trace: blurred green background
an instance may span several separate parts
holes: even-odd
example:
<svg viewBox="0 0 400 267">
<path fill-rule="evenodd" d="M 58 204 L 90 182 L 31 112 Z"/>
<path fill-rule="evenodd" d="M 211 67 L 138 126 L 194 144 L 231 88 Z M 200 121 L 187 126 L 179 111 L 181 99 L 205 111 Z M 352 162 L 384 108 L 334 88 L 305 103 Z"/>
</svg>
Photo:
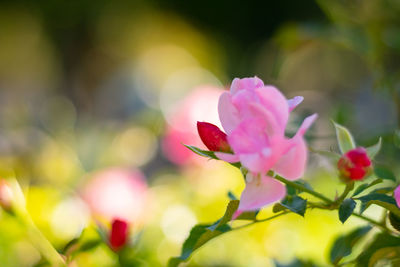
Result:
<svg viewBox="0 0 400 267">
<path fill-rule="evenodd" d="M 133 250 L 144 266 L 164 266 L 169 257 L 179 255 L 181 245 L 192 226 L 199 222 L 213 222 L 224 213 L 229 189 L 239 196 L 244 184 L 239 171 L 222 162 L 202 160 L 183 147 L 182 143 L 203 147 L 196 133 L 196 121 L 206 121 L 218 124 L 217 102 L 222 90 L 227 89 L 234 77 L 258 76 L 267 84 L 277 85 L 288 98 L 298 95 L 305 96 L 305 101 L 292 116 L 288 134 L 292 133 L 306 115 L 317 112 L 320 116 L 308 137 L 310 146 L 317 149 L 336 150 L 331 118 L 350 128 L 360 145 L 373 145 L 379 135 L 384 137 L 384 152 L 378 158 L 379 163 L 390 165 L 399 160 L 397 129 L 400 123 L 400 2 L 396 0 L 238 1 L 104 1 L 1 0 L 0 5 L 0 174 L 5 178 L 15 176 L 24 188 L 29 210 L 37 225 L 59 250 L 88 227 L 89 233 L 100 220 L 107 228 L 115 210 L 127 216 L 132 224 L 131 234 L 140 239 Z M 334 212 L 309 211 L 304 219 L 295 214 L 223 236 L 198 251 L 188 265 L 193 266 L 274 266 L 273 259 L 286 263 L 295 257 L 311 260 L 320 265 L 327 265 L 328 253 L 334 237 L 362 222 L 352 218 L 342 226 Z M 0 216 L 0 266 L 34 266 L 42 261 L 40 254 L 26 239 L 23 232 L 10 216 L 3 212 Z M 332 197 L 344 187 L 337 180 L 334 164 L 315 154 L 310 154 L 309 169 L 306 178 L 314 187 Z M 116 255 L 104 244 L 76 257 L 74 266 L 113 266 L 117 264 Z M 92 187 L 97 177 L 108 177 L 102 185 Z M 379 217 L 379 209 L 372 208 L 368 211 L 371 216 Z M 259 217 L 272 213 L 267 208 Z M 122 177 L 140 182 L 131 184 Z"/>
</svg>

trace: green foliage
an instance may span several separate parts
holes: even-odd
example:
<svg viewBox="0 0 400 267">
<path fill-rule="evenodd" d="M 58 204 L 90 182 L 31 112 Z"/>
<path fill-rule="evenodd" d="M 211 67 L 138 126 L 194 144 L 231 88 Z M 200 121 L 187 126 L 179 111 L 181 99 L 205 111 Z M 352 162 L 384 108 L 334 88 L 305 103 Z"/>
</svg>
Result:
<svg viewBox="0 0 400 267">
<path fill-rule="evenodd" d="M 371 160 L 372 159 L 378 154 L 381 148 L 382 144 L 382 140 L 381 136 L 376 144 L 366 148 L 368 156 L 369 156 Z"/>
<path fill-rule="evenodd" d="M 390 211 L 388 217 L 390 224 L 391 224 L 393 228 L 400 232 L 400 217 L 398 217 L 391 212 Z"/>
<path fill-rule="evenodd" d="M 350 217 L 354 210 L 356 206 L 356 202 L 352 199 L 350 198 L 346 198 L 342 203 L 339 208 L 339 210 L 338 212 L 340 221 L 343 223 Z"/>
<path fill-rule="evenodd" d="M 376 193 L 372 193 L 358 198 L 362 203 L 361 205 L 360 212 L 363 213 L 370 205 L 375 204 L 384 208 L 394 213 L 395 215 L 400 217 L 400 209 L 397 207 L 396 202 L 394 198 L 385 194 Z"/>
<path fill-rule="evenodd" d="M 229 191 L 227 194 L 228 198 L 231 200 L 237 200 L 238 199 L 233 192 Z"/>
<path fill-rule="evenodd" d="M 375 193 L 386 194 L 393 191 L 395 189 L 392 187 L 383 187 L 381 188 L 377 188 L 370 192 L 370 194 Z"/>
<path fill-rule="evenodd" d="M 370 183 L 365 183 L 358 186 L 355 190 L 352 196 L 353 196 L 353 197 L 358 195 L 364 191 L 365 190 L 373 186 L 382 182 L 382 179 L 377 179 L 375 180 Z"/>
<path fill-rule="evenodd" d="M 230 226 L 226 225 L 221 226 L 216 230 L 211 230 L 208 228 L 212 225 L 197 225 L 193 227 L 188 237 L 182 246 L 181 255 L 178 257 L 171 258 L 168 263 L 168 266 L 171 267 L 178 266 L 182 262 L 187 261 L 193 252 L 212 239 L 226 232 L 231 230 Z"/>
<path fill-rule="evenodd" d="M 231 230 L 231 227 L 227 223 L 231 220 L 239 205 L 239 200 L 231 200 L 228 204 L 225 213 L 221 219 L 210 225 L 205 224 L 201 224 L 197 225 L 192 228 L 188 238 L 185 241 L 182 247 L 181 254 L 180 256 L 171 258 L 168 263 L 169 267 L 178 266 L 182 262 L 187 261 L 193 252 L 199 248 L 212 239 L 222 234 Z"/>
<path fill-rule="evenodd" d="M 307 200 L 304 199 L 299 196 L 287 196 L 280 204 L 284 207 L 295 213 L 301 215 L 299 216 L 304 216 L 306 210 L 307 204 Z"/>
<path fill-rule="evenodd" d="M 351 254 L 353 248 L 359 240 L 367 234 L 372 228 L 369 226 L 364 226 L 366 227 L 361 227 L 354 230 L 348 234 L 347 235 L 343 235 L 337 238 L 332 247 L 330 251 L 330 262 L 333 264 L 338 264 L 342 258 L 343 258 Z"/>
<path fill-rule="evenodd" d="M 100 239 L 91 239 L 93 240 L 89 240 L 85 242 L 84 242 L 80 245 L 79 252 L 83 252 L 88 251 L 95 248 L 102 243 L 102 240 Z"/>
<path fill-rule="evenodd" d="M 215 155 L 213 151 L 203 150 L 194 146 L 187 145 L 183 145 L 192 151 L 193 152 L 201 156 L 212 159 L 218 159 Z"/>
<path fill-rule="evenodd" d="M 232 218 L 239 206 L 239 200 L 231 200 L 228 204 L 225 213 L 222 218 L 218 220 L 218 221 L 208 228 L 208 229 L 213 231 L 220 227 L 221 226 L 229 222 Z"/>
<path fill-rule="evenodd" d="M 287 195 L 292 195 L 290 196 L 298 195 L 298 194 L 303 192 L 303 191 L 297 188 L 295 188 L 289 185 L 286 185 L 287 193 Z M 293 182 L 300 185 L 301 185 L 310 190 L 314 190 L 313 189 L 309 183 L 301 179 L 298 180 Z"/>
<path fill-rule="evenodd" d="M 190 150 L 198 155 L 211 159 L 214 159 L 219 160 L 215 155 L 215 154 L 213 151 L 203 150 L 197 147 L 188 145 L 183 145 L 186 147 Z M 235 167 L 240 169 L 241 167 L 241 166 L 240 162 L 234 162 L 236 163 L 231 163 L 229 164 Z"/>
<path fill-rule="evenodd" d="M 380 260 L 387 259 L 391 256 L 395 256 L 398 260 L 400 257 L 399 248 L 400 250 L 400 238 L 384 233 L 379 233 L 381 234 L 376 235 L 374 239 L 367 247 L 363 249 L 363 251 L 357 258 L 357 262 L 356 266 L 361 267 L 368 266 L 372 266 Z M 387 253 L 391 251 L 393 253 Z"/>
<path fill-rule="evenodd" d="M 276 261 L 274 261 L 275 266 L 278 267 L 314 267 L 318 266 L 309 261 L 305 261 L 298 259 L 296 259 L 291 262 L 287 264 L 283 264 Z"/>
<path fill-rule="evenodd" d="M 374 167 L 374 172 L 376 176 L 380 178 L 385 180 L 396 181 L 396 177 L 392 171 L 388 168 L 380 165 Z"/>
<path fill-rule="evenodd" d="M 259 210 L 255 211 L 250 211 L 241 213 L 235 220 L 246 220 L 255 221 L 257 216 L 259 212 Z"/>
<path fill-rule="evenodd" d="M 82 252 L 86 252 L 91 250 L 95 248 L 105 242 L 105 243 L 109 242 L 105 239 L 105 241 L 101 235 L 100 238 L 87 238 L 85 234 L 85 232 L 87 231 L 83 230 L 79 237 L 73 239 L 65 245 L 65 247 L 61 250 L 62 254 L 66 256 L 69 261 L 70 261 L 77 255 Z"/>
<path fill-rule="evenodd" d="M 393 141 L 394 145 L 398 148 L 400 148 L 400 130 L 396 130 L 394 133 L 393 137 Z"/>
<path fill-rule="evenodd" d="M 284 210 L 287 210 L 286 206 L 285 208 L 281 203 L 275 203 L 273 206 L 272 212 L 273 211 L 275 213 L 277 213 Z"/>
<path fill-rule="evenodd" d="M 356 147 L 356 145 L 353 137 L 348 129 L 334 122 L 333 123 L 335 127 L 337 140 L 338 142 L 339 148 L 342 154 L 343 154 Z"/>
</svg>

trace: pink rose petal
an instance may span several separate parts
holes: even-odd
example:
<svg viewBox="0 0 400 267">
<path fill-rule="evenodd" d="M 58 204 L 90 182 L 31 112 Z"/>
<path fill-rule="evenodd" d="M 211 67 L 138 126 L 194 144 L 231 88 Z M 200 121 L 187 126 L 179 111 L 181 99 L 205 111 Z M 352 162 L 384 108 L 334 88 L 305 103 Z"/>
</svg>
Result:
<svg viewBox="0 0 400 267">
<path fill-rule="evenodd" d="M 251 211 L 259 209 L 266 205 L 270 204 L 279 200 L 283 198 L 286 194 L 286 187 L 279 182 L 268 176 L 258 176 L 248 173 L 246 179 L 246 187 L 242 193 L 238 211 Z"/>
<path fill-rule="evenodd" d="M 230 134 L 235 127 L 240 123 L 240 120 L 238 111 L 233 105 L 231 101 L 231 97 L 229 93 L 225 92 L 220 96 L 218 106 L 219 117 L 223 128 L 227 134 Z"/>
<path fill-rule="evenodd" d="M 289 107 L 289 112 L 290 112 L 298 106 L 304 99 L 305 98 L 301 96 L 297 96 L 291 99 L 287 100 Z"/>
</svg>

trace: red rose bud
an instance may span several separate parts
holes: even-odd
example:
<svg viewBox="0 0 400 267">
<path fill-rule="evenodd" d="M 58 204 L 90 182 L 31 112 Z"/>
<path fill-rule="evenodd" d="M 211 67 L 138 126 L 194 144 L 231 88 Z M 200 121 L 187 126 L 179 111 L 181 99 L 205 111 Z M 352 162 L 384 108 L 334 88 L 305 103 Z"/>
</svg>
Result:
<svg viewBox="0 0 400 267">
<path fill-rule="evenodd" d="M 368 156 L 366 149 L 362 147 L 358 147 L 349 151 L 342 156 L 339 160 L 337 165 L 340 173 L 343 178 L 347 180 L 347 179 L 354 180 L 361 180 L 365 177 L 369 175 L 372 170 L 372 165 L 371 161 Z"/>
<path fill-rule="evenodd" d="M 3 209 L 8 210 L 10 210 L 12 206 L 13 193 L 11 188 L 7 181 L 3 179 L 0 179 L 0 205 Z"/>
<path fill-rule="evenodd" d="M 230 152 L 231 150 L 227 140 L 227 135 L 223 132 L 216 126 L 210 123 L 204 122 L 197 122 L 197 127 L 199 135 L 202 141 L 209 150 L 212 151 Z"/>
<path fill-rule="evenodd" d="M 111 247 L 114 251 L 117 251 L 121 249 L 126 243 L 128 239 L 128 224 L 126 221 L 118 219 L 114 219 L 112 222 L 111 233 L 109 238 L 109 242 Z"/>
</svg>

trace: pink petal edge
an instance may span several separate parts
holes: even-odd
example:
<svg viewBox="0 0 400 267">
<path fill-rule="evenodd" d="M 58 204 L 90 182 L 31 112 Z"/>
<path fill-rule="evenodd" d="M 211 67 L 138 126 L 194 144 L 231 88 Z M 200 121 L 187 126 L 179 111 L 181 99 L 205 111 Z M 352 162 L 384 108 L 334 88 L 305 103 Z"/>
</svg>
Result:
<svg viewBox="0 0 400 267">
<path fill-rule="evenodd" d="M 306 144 L 302 137 L 288 140 L 288 142 L 292 142 L 294 143 L 287 153 L 282 156 L 279 160 L 272 168 L 276 173 L 285 178 L 289 180 L 295 180 L 301 178 L 304 174 L 306 168 L 307 160 L 307 156 L 308 156 Z"/>
<path fill-rule="evenodd" d="M 258 177 L 253 175 L 249 173 L 246 177 L 246 187 L 242 193 L 240 202 L 238 212 L 248 211 L 252 211 L 257 210 L 267 205 L 277 201 L 283 198 L 286 194 L 286 187 L 282 184 L 271 177 L 267 176 L 262 176 Z"/>
<path fill-rule="evenodd" d="M 304 99 L 304 97 L 300 96 L 295 96 L 294 98 L 287 100 L 289 107 L 289 112 L 290 112 L 298 106 Z"/>
<path fill-rule="evenodd" d="M 395 189 L 394 194 L 394 196 L 398 207 L 400 208 L 400 185 Z"/>
<path fill-rule="evenodd" d="M 214 152 L 215 156 L 221 160 L 225 161 L 229 163 L 232 163 L 239 162 L 239 157 L 237 155 L 228 153 L 220 152 Z"/>
<path fill-rule="evenodd" d="M 220 96 L 218 106 L 218 111 L 221 124 L 225 131 L 228 135 L 233 131 L 240 122 L 239 115 L 238 111 L 232 103 L 231 101 L 231 97 L 229 92 L 225 92 Z"/>
</svg>

